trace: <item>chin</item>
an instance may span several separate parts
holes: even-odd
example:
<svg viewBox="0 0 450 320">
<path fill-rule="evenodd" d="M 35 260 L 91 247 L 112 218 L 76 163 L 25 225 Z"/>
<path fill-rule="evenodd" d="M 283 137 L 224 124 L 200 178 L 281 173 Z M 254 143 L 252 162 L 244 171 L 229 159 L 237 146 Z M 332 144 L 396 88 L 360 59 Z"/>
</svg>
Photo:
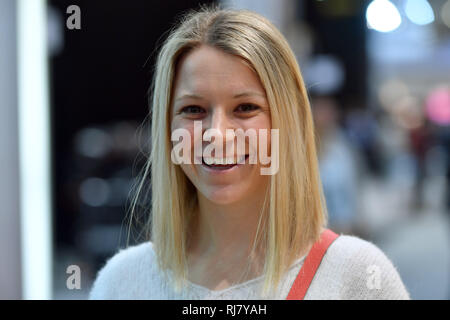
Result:
<svg viewBox="0 0 450 320">
<path fill-rule="evenodd" d="M 243 192 L 236 186 L 231 185 L 227 186 L 221 186 L 207 187 L 200 191 L 203 195 L 206 198 L 210 201 L 218 205 L 229 205 L 244 200 Z"/>
</svg>

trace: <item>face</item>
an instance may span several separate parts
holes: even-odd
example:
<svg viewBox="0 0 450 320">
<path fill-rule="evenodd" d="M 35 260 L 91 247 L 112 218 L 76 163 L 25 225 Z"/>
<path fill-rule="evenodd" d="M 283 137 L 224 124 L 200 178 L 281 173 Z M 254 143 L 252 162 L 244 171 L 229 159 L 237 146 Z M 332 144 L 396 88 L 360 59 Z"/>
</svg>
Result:
<svg viewBox="0 0 450 320">
<path fill-rule="evenodd" d="M 230 204 L 239 202 L 264 193 L 269 181 L 268 175 L 261 175 L 259 161 L 255 164 L 251 164 L 249 160 L 250 147 L 248 138 L 246 140 L 245 151 L 238 151 L 236 147 L 232 150 L 226 150 L 227 139 L 234 139 L 237 147 L 236 137 L 232 138 L 226 133 L 227 129 L 235 130 L 241 129 L 245 132 L 249 129 L 254 129 L 258 134 L 260 129 L 267 129 L 267 150 L 270 150 L 270 135 L 271 123 L 269 107 L 264 89 L 257 76 L 245 63 L 242 59 L 209 46 L 200 46 L 183 57 L 179 64 L 174 81 L 174 88 L 171 109 L 171 130 L 182 129 L 187 130 L 190 134 L 189 148 L 192 160 L 190 164 L 180 164 L 182 169 L 186 175 L 197 189 L 199 196 L 204 197 L 216 204 Z M 220 161 L 213 150 L 211 154 L 215 161 L 211 164 L 209 157 L 203 157 L 205 149 L 212 142 L 202 141 L 202 135 L 194 135 L 194 124 L 197 120 L 201 125 L 203 132 L 209 129 L 214 129 L 223 136 L 223 162 L 227 160 L 225 156 L 230 156 L 236 163 L 238 158 L 240 163 L 245 155 L 245 163 L 241 164 L 220 165 Z M 201 164 L 194 164 L 194 146 L 197 142 L 202 148 Z"/>
</svg>

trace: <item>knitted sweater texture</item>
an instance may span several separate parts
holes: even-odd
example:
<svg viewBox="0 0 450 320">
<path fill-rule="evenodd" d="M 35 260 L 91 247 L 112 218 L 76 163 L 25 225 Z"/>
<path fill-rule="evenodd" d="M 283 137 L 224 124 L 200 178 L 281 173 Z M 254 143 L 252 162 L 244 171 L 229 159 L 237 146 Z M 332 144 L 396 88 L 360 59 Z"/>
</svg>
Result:
<svg viewBox="0 0 450 320">
<path fill-rule="evenodd" d="M 168 299 L 187 300 L 210 299 L 243 300 L 247 299 L 256 300 L 270 299 L 271 300 L 286 299 L 292 285 L 306 257 L 301 258 L 294 262 L 290 268 L 285 274 L 277 290 L 268 295 L 262 296 L 263 276 L 220 290 L 212 290 L 190 282 L 180 291 L 176 291 L 173 287 L 170 274 L 169 279 L 165 278 L 157 266 L 155 253 L 151 242 L 146 242 L 120 251 L 108 260 L 106 264 L 99 272 L 90 293 L 90 299 L 155 299 L 164 300 Z M 359 299 L 410 299 L 409 294 L 393 264 L 383 252 L 373 244 L 357 237 L 348 235 L 340 235 L 331 245 L 325 255 L 306 294 L 305 299 L 321 300 L 326 299 Z"/>
</svg>

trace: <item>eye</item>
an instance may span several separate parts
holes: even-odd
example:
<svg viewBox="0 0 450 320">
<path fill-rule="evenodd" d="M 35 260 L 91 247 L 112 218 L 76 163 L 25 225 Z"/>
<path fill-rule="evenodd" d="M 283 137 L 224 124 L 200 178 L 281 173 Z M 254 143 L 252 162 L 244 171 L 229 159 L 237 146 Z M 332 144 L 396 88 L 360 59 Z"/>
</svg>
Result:
<svg viewBox="0 0 450 320">
<path fill-rule="evenodd" d="M 180 112 L 188 115 L 197 116 L 204 114 L 206 112 L 202 107 L 193 105 L 191 106 L 187 106 L 181 109 Z"/>
<path fill-rule="evenodd" d="M 235 112 L 244 113 L 250 113 L 252 112 L 260 109 L 260 107 L 256 105 L 252 104 L 240 104 L 235 110 Z"/>
</svg>

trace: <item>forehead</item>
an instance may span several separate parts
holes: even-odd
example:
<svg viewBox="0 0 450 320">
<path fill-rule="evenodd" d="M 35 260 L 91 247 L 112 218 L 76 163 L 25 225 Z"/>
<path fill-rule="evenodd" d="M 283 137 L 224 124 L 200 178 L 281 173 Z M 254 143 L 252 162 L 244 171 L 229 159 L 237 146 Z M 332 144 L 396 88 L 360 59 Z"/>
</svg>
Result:
<svg viewBox="0 0 450 320">
<path fill-rule="evenodd" d="M 182 91 L 193 91 L 197 92 L 208 91 L 227 91 L 231 94 L 244 89 L 250 89 L 264 93 L 264 89 L 257 75 L 242 58 L 227 53 L 222 50 L 209 46 L 204 45 L 194 49 L 183 57 L 178 64 L 174 81 L 175 88 L 175 93 Z"/>
</svg>

